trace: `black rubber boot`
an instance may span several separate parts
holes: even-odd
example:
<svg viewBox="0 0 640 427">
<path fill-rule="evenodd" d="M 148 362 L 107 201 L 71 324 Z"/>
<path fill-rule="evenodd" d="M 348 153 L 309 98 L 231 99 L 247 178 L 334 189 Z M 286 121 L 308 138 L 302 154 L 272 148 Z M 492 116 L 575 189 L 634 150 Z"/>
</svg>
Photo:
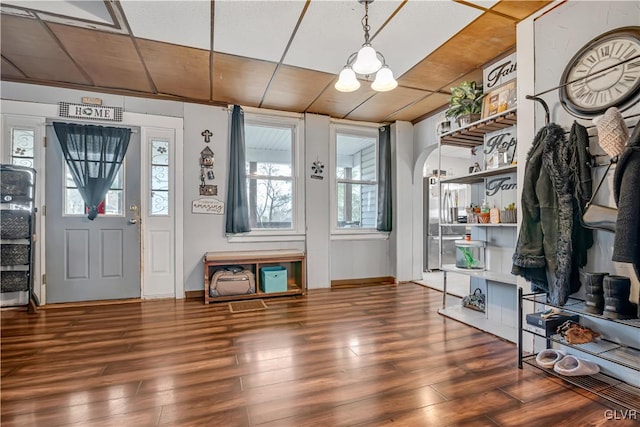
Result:
<svg viewBox="0 0 640 427">
<path fill-rule="evenodd" d="M 604 316 L 615 319 L 626 318 L 628 315 L 629 300 L 631 283 L 629 277 L 610 275 L 604 277 L 603 285 L 605 305 L 603 313 Z"/>
<path fill-rule="evenodd" d="M 603 280 L 609 273 L 595 273 L 585 272 L 581 274 L 582 282 L 585 289 L 585 310 L 587 313 L 598 314 L 602 314 L 604 307 L 604 301 Z"/>
</svg>

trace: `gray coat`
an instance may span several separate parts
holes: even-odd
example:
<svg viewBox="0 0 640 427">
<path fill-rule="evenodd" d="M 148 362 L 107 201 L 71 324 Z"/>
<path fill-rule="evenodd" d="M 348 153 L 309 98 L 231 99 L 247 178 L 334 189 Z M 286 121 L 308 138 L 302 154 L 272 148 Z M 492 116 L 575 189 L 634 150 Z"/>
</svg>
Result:
<svg viewBox="0 0 640 427">
<path fill-rule="evenodd" d="M 614 176 L 614 195 L 618 210 L 616 225 L 616 232 L 614 242 L 613 261 L 632 263 L 637 277 L 640 281 L 640 120 L 636 125 L 634 131 L 618 161 Z"/>
</svg>

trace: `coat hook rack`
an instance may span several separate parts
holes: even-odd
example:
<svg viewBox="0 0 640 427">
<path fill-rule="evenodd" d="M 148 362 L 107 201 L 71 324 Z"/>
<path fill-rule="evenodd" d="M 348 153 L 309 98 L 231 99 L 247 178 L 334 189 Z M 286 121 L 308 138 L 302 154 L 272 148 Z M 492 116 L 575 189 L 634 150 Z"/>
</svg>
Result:
<svg viewBox="0 0 640 427">
<path fill-rule="evenodd" d="M 545 125 L 548 125 L 550 122 L 550 111 L 548 106 L 546 102 L 541 98 L 537 96 L 530 95 L 526 95 L 525 98 L 531 100 L 538 102 L 542 105 L 545 111 Z"/>
</svg>

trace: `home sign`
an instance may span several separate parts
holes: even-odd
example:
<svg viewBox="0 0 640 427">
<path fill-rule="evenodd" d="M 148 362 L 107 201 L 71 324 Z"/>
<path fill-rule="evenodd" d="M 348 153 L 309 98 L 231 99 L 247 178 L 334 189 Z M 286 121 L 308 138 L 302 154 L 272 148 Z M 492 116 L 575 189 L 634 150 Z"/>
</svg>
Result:
<svg viewBox="0 0 640 427">
<path fill-rule="evenodd" d="M 123 111 L 122 107 L 111 107 L 89 104 L 79 104 L 64 102 L 59 102 L 60 111 L 59 114 L 62 117 L 81 119 L 107 121 L 121 122 L 123 119 Z"/>
</svg>

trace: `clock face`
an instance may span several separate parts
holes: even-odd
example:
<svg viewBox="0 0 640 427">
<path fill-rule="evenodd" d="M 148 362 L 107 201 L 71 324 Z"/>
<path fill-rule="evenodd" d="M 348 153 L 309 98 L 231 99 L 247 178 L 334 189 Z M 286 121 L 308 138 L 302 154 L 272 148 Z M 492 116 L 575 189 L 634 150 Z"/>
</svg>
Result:
<svg viewBox="0 0 640 427">
<path fill-rule="evenodd" d="M 638 30 L 627 28 L 608 33 L 592 41 L 580 50 L 569 63 L 564 72 L 561 81 L 560 99 L 563 105 L 572 113 L 582 116 L 593 116 L 605 112 L 607 108 L 614 106 L 622 110 L 630 105 L 640 93 L 640 27 L 634 27 Z"/>
</svg>

